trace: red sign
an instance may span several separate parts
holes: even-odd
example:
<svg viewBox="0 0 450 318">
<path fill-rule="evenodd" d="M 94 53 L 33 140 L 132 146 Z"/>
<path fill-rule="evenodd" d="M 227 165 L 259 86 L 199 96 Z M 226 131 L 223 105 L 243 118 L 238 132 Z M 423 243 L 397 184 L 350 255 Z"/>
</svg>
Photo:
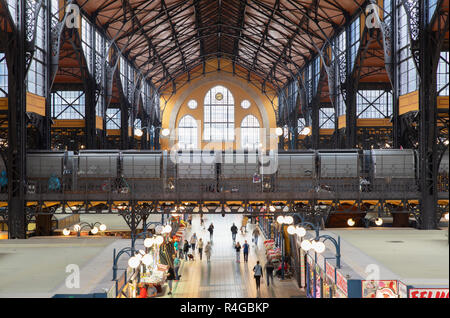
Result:
<svg viewBox="0 0 450 318">
<path fill-rule="evenodd" d="M 413 288 L 409 290 L 409 298 L 449 298 L 449 289 L 441 288 L 443 289 L 437 288 Z"/>
<path fill-rule="evenodd" d="M 327 277 L 331 279 L 333 283 L 334 281 L 335 283 L 335 268 L 327 262 L 326 263 L 326 273 Z"/>
<path fill-rule="evenodd" d="M 345 293 L 345 295 L 348 295 L 347 285 L 347 281 L 345 277 L 339 272 L 337 270 L 336 275 L 336 284 L 339 289 Z"/>
</svg>

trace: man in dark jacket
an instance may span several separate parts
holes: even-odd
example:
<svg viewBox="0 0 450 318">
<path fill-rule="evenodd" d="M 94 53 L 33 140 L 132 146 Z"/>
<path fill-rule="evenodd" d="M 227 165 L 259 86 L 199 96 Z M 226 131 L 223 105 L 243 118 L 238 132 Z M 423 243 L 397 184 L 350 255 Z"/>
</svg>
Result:
<svg viewBox="0 0 450 318">
<path fill-rule="evenodd" d="M 183 251 L 184 257 L 187 262 L 188 259 L 188 254 L 190 246 L 190 245 L 186 239 L 184 242 L 183 249 Z"/>
<path fill-rule="evenodd" d="M 213 223 L 211 223 L 208 229 L 208 230 L 210 234 L 210 241 L 212 241 L 213 237 L 214 226 Z"/>
<path fill-rule="evenodd" d="M 232 227 L 231 228 L 232 236 L 233 244 L 237 243 L 236 242 L 236 237 L 238 230 L 237 226 L 233 223 Z"/>
<path fill-rule="evenodd" d="M 273 284 L 274 284 L 273 277 L 274 265 L 270 261 L 266 263 L 265 266 L 267 280 L 267 284 L 269 287 L 269 278 L 271 279 L 272 283 Z"/>
</svg>

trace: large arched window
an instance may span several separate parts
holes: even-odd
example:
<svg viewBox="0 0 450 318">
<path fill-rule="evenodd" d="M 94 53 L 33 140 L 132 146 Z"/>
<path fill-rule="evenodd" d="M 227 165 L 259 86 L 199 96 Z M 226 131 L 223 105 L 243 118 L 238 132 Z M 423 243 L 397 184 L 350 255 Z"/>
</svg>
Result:
<svg viewBox="0 0 450 318">
<path fill-rule="evenodd" d="M 204 132 L 203 139 L 207 141 L 234 141 L 234 100 L 233 96 L 229 90 L 223 86 L 219 86 L 212 87 L 206 94 L 204 101 Z"/>
<path fill-rule="evenodd" d="M 260 124 L 257 118 L 252 115 L 248 115 L 242 120 L 240 133 L 241 137 L 241 148 L 252 150 L 253 149 L 257 149 L 260 142 Z"/>
<path fill-rule="evenodd" d="M 182 149 L 194 149 L 198 148 L 198 134 L 197 136 L 198 127 L 197 123 L 193 117 L 189 115 L 185 115 L 180 121 L 178 127 L 178 137 L 179 147 Z"/>
</svg>

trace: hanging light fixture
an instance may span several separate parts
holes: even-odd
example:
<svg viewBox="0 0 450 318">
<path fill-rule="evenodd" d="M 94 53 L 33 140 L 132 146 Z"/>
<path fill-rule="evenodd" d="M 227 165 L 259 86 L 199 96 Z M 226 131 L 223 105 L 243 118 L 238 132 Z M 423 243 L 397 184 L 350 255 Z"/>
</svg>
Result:
<svg viewBox="0 0 450 318">
<path fill-rule="evenodd" d="M 326 248 L 324 243 L 319 241 L 318 240 L 315 244 L 314 248 L 317 253 L 319 253 L 319 254 L 324 252 Z"/>
<path fill-rule="evenodd" d="M 383 223 L 383 219 L 382 218 L 378 218 L 374 221 L 377 226 L 381 226 Z"/>
<path fill-rule="evenodd" d="M 312 247 L 311 242 L 308 240 L 303 240 L 301 243 L 301 248 L 305 251 L 309 251 Z"/>
<path fill-rule="evenodd" d="M 147 266 L 148 266 L 153 263 L 153 258 L 151 254 L 145 254 L 142 258 L 142 263 Z"/>
<path fill-rule="evenodd" d="M 98 233 L 99 229 L 95 226 L 91 229 L 91 233 L 94 235 Z"/>
<path fill-rule="evenodd" d="M 144 241 L 144 246 L 147 248 L 149 248 L 153 246 L 154 244 L 155 243 L 153 238 L 146 238 Z"/>
<path fill-rule="evenodd" d="M 302 227 L 296 227 L 297 235 L 301 237 L 304 237 L 306 234 L 306 229 Z"/>
<path fill-rule="evenodd" d="M 291 223 L 292 225 L 294 221 L 292 216 L 285 216 L 284 219 L 284 223 L 290 225 Z"/>
<path fill-rule="evenodd" d="M 293 235 L 296 233 L 296 229 L 293 225 L 289 225 L 287 229 L 288 234 Z"/>
<path fill-rule="evenodd" d="M 157 236 L 155 240 L 155 241 L 157 245 L 161 245 L 164 241 L 164 238 L 161 236 Z"/>
<path fill-rule="evenodd" d="M 284 216 L 281 215 L 277 217 L 277 223 L 279 224 L 283 224 L 285 220 Z"/>
<path fill-rule="evenodd" d="M 134 256 L 130 258 L 128 262 L 129 267 L 130 267 L 134 269 L 138 267 L 140 263 L 140 260 L 136 257 Z"/>
</svg>

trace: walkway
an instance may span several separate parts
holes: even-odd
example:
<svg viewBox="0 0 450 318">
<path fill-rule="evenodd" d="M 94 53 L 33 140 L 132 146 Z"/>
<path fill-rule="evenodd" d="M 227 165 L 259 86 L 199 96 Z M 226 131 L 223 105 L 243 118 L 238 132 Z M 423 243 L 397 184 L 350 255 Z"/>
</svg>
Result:
<svg viewBox="0 0 450 318">
<path fill-rule="evenodd" d="M 246 239 L 250 245 L 249 262 L 244 264 L 241 249 L 241 263 L 236 263 L 235 254 L 230 229 L 234 221 L 239 229 L 243 217 L 239 215 L 227 215 L 223 217 L 219 215 L 204 215 L 205 229 L 200 228 L 200 217 L 196 215 L 193 218 L 192 228 L 186 232 L 186 238 L 190 239 L 192 232 L 196 233 L 198 238 L 203 238 L 205 245 L 209 240 L 209 233 L 206 229 L 212 221 L 215 226 L 211 261 L 208 265 L 205 255 L 200 261 L 197 250 L 194 261 L 182 261 L 180 272 L 182 276 L 179 282 L 174 282 L 172 295 L 163 297 L 204 298 L 253 298 L 258 296 L 266 298 L 277 298 L 304 297 L 304 292 L 298 288 L 295 280 L 281 280 L 274 278 L 275 286 L 267 287 L 265 276 L 261 281 L 261 288 L 260 295 L 257 295 L 255 281 L 253 277 L 253 268 L 258 259 L 263 267 L 265 263 L 265 253 L 262 236 L 260 238 L 257 249 L 252 242 L 251 234 L 255 225 L 248 223 L 247 228 L 247 235 L 237 234 L 237 239 L 242 245 Z"/>
</svg>

